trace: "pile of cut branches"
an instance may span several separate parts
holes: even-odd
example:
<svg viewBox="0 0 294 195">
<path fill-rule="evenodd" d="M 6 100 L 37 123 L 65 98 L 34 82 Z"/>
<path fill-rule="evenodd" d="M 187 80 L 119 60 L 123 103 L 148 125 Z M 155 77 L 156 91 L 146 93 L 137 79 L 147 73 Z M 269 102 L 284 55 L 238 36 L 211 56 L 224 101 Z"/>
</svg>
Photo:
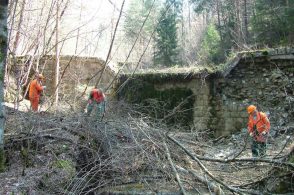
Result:
<svg viewBox="0 0 294 195">
<path fill-rule="evenodd" d="M 15 192 L 24 192 L 42 194 L 99 194 L 105 192 L 109 193 L 134 194 L 170 193 L 179 194 L 200 194 L 211 192 L 218 194 L 262 194 L 277 191 L 279 182 L 292 175 L 294 169 L 290 146 L 293 141 L 291 137 L 282 134 L 269 144 L 269 155 L 262 159 L 250 157 L 250 144 L 245 132 L 220 139 L 210 138 L 210 131 L 199 131 L 183 132 L 177 127 L 170 127 L 135 111 L 130 107 L 120 102 L 113 102 L 104 118 L 87 117 L 81 113 L 43 113 L 37 114 L 7 109 L 7 121 L 5 137 L 7 160 L 7 172 L 1 173 L 0 182 L 2 188 L 0 193 Z M 285 189 L 289 192 L 293 192 L 293 189 Z"/>
</svg>

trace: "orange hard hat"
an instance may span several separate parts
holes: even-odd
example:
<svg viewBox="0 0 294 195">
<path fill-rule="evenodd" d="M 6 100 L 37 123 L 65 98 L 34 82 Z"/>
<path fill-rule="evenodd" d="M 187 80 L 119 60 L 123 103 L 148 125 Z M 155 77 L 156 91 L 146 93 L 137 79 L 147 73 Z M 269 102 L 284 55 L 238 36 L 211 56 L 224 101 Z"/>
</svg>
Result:
<svg viewBox="0 0 294 195">
<path fill-rule="evenodd" d="M 252 105 L 251 105 L 247 107 L 247 110 L 248 114 L 249 114 L 256 110 L 256 106 Z"/>
<path fill-rule="evenodd" d="M 42 74 L 38 74 L 38 78 L 42 80 L 46 79 L 45 78 Z"/>
</svg>

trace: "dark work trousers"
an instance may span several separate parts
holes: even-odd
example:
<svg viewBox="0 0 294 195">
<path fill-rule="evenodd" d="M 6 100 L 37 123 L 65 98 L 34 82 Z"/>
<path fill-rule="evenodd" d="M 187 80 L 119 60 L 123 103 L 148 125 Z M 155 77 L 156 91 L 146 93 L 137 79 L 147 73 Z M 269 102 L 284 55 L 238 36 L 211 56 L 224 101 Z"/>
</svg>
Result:
<svg viewBox="0 0 294 195">
<path fill-rule="evenodd" d="M 266 155 L 266 142 L 257 142 L 257 141 L 253 139 L 252 142 L 251 148 L 252 150 L 252 156 L 255 157 L 261 157 Z"/>
</svg>

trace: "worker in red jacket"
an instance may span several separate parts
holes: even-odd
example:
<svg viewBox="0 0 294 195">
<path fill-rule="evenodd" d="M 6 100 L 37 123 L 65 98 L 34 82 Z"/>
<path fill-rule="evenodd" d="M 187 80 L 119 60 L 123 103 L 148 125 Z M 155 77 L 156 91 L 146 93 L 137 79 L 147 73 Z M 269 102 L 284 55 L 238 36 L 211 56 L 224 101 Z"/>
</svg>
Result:
<svg viewBox="0 0 294 195">
<path fill-rule="evenodd" d="M 256 106 L 252 105 L 251 105 L 247 107 L 247 111 L 249 115 L 248 124 L 248 129 L 249 135 L 253 138 L 252 147 L 251 145 L 252 151 L 252 155 L 253 157 L 257 157 L 264 156 L 266 153 L 266 143 L 270 128 L 270 122 L 266 114 L 257 110 Z"/>
<path fill-rule="evenodd" d="M 103 116 L 105 112 L 106 103 L 106 99 L 105 95 L 102 90 L 103 89 L 97 88 L 93 88 L 91 91 L 88 99 L 88 103 L 86 107 L 85 111 L 87 115 L 88 116 L 89 116 L 94 108 L 96 109 L 96 115 L 99 117 Z"/>
<path fill-rule="evenodd" d="M 35 79 L 34 80 L 30 82 L 29 93 L 29 98 L 31 105 L 32 110 L 35 112 L 39 111 L 38 110 L 38 107 L 41 93 L 46 87 L 47 86 L 42 86 L 42 81 L 44 81 L 44 76 L 41 74 L 37 74 Z"/>
</svg>

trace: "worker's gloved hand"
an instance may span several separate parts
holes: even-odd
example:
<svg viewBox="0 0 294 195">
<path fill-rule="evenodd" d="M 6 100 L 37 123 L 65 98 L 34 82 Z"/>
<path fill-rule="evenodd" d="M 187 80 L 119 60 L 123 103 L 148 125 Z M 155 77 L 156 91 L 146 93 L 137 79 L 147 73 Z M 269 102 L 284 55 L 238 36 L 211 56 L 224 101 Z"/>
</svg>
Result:
<svg viewBox="0 0 294 195">
<path fill-rule="evenodd" d="M 268 133 L 265 131 L 263 131 L 262 134 L 264 136 Z"/>
<path fill-rule="evenodd" d="M 253 138 L 253 133 L 252 132 L 249 134 L 251 138 L 252 136 Z"/>
<path fill-rule="evenodd" d="M 46 89 L 46 86 L 43 86 L 43 89 Z"/>
</svg>

